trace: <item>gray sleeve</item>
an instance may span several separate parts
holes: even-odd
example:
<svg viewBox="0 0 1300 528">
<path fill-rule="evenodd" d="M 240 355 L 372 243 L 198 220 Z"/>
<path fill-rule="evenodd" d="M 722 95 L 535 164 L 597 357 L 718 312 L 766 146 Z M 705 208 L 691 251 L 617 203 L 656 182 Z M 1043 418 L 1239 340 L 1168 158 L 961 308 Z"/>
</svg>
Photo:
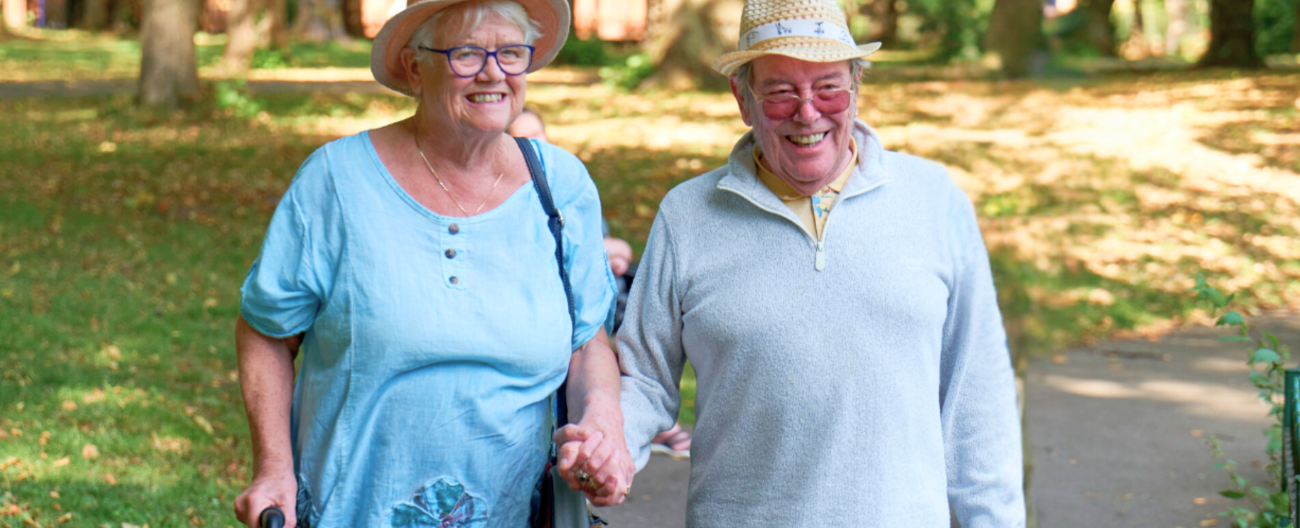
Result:
<svg viewBox="0 0 1300 528">
<path fill-rule="evenodd" d="M 682 320 L 679 293 L 676 287 L 676 265 L 672 239 L 662 207 L 652 226 L 647 244 L 628 298 L 623 323 L 616 338 L 622 380 L 621 397 L 626 441 L 639 471 L 650 457 L 649 445 L 654 436 L 674 425 L 681 403 L 679 387 L 685 359 L 681 338 Z"/>
<path fill-rule="evenodd" d="M 970 202 L 958 191 L 950 218 L 956 250 L 941 364 L 940 397 L 942 430 L 945 444 L 949 503 L 963 528 L 1018 528 L 1026 525 L 1021 438 L 1014 376 L 986 249 Z"/>
</svg>

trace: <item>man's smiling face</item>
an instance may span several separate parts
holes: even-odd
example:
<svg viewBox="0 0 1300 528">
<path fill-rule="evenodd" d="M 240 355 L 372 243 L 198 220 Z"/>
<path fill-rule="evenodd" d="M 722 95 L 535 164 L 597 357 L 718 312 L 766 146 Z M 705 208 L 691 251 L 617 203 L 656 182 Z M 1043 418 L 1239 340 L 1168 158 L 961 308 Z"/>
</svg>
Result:
<svg viewBox="0 0 1300 528">
<path fill-rule="evenodd" d="M 851 157 L 850 145 L 856 106 L 856 82 L 852 78 L 848 61 L 827 63 L 809 62 L 780 55 L 764 55 L 752 61 L 753 100 L 747 104 L 733 78 L 733 86 L 745 123 L 751 126 L 765 163 L 772 172 L 802 195 L 811 195 L 835 179 L 845 168 Z M 770 119 L 764 111 L 764 99 L 792 95 L 804 100 L 792 116 L 784 119 Z M 810 100 L 818 94 L 849 90 L 849 104 L 842 111 L 822 114 Z"/>
</svg>

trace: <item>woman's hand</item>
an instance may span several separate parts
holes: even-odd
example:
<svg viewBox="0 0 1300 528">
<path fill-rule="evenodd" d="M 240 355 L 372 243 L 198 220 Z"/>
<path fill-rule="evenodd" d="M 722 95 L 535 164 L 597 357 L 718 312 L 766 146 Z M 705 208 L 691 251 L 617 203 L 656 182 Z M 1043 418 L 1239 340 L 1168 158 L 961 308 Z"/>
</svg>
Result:
<svg viewBox="0 0 1300 528">
<path fill-rule="evenodd" d="M 621 378 L 616 357 L 609 346 L 603 326 L 591 340 L 573 352 L 570 362 L 568 396 L 569 417 L 577 423 L 564 426 L 555 432 L 554 440 L 559 448 L 559 468 L 561 477 L 574 489 L 584 491 L 595 506 L 609 506 L 622 503 L 630 488 L 635 469 L 623 435 L 623 419 L 620 403 Z M 579 470 L 589 476 L 588 482 L 579 481 Z"/>
<path fill-rule="evenodd" d="M 272 474 L 260 471 L 253 481 L 235 500 L 235 511 L 239 521 L 250 527 L 257 528 L 261 512 L 270 506 L 278 506 L 285 515 L 285 528 L 294 528 L 296 524 L 296 501 L 298 486 L 290 464 L 289 469 L 276 471 Z"/>
<path fill-rule="evenodd" d="M 559 447 L 558 464 L 559 473 L 572 489 L 584 492 L 595 506 L 609 506 L 621 504 L 629 492 L 635 472 L 635 465 L 619 430 L 608 435 L 592 425 L 584 423 L 579 425 L 570 424 L 556 431 L 554 439 Z"/>
</svg>

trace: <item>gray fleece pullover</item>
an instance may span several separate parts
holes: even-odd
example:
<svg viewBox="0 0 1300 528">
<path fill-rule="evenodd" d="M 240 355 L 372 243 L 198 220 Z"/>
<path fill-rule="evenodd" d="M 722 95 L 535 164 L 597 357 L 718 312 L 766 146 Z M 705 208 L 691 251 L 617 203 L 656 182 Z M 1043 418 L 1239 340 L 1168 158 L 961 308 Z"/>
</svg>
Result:
<svg viewBox="0 0 1300 528">
<path fill-rule="evenodd" d="M 1019 527 L 1025 525 L 1020 432 L 1012 370 L 986 251 L 971 204 L 939 164 L 883 149 L 877 136 L 863 121 L 855 122 L 859 161 L 829 216 L 821 243 L 808 234 L 795 214 L 756 178 L 750 133 L 739 141 L 725 166 L 680 184 L 665 196 L 652 228 L 617 339 L 623 373 L 621 398 L 627 442 L 640 469 L 648 461 L 650 438 L 672 426 L 682 403 L 678 386 L 687 359 L 697 372 L 696 414 L 686 522 L 689 527 L 949 527 L 950 507 L 964 528 Z"/>
</svg>

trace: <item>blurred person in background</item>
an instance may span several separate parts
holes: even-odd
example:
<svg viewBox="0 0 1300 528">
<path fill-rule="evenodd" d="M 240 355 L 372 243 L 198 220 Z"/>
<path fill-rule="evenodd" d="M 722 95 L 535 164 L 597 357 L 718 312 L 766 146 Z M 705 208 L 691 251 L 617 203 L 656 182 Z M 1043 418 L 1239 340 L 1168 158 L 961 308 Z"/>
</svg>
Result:
<svg viewBox="0 0 1300 528">
<path fill-rule="evenodd" d="M 610 236 L 608 223 L 602 217 L 602 225 L 604 245 L 613 275 L 619 290 L 617 307 L 613 325 L 610 330 L 611 335 L 621 326 L 628 293 L 635 277 L 636 265 L 631 245 L 625 240 Z M 689 458 L 690 452 L 691 434 L 682 428 L 681 422 L 676 422 L 669 430 L 661 432 L 652 439 L 652 450 L 676 458 Z M 506 132 L 512 136 L 534 139 L 545 142 L 549 142 L 544 121 L 537 111 L 529 107 L 525 107 Z"/>
<path fill-rule="evenodd" d="M 1013 373 L 986 251 L 972 205 L 939 163 L 886 150 L 872 128 L 857 118 L 857 93 L 865 60 L 880 44 L 856 45 L 841 7 L 831 0 L 745 0 L 738 51 L 719 56 L 713 67 L 728 78 L 748 132 L 737 142 L 725 166 L 678 185 L 661 201 L 616 340 L 623 371 L 622 398 L 627 440 L 639 468 L 646 462 L 652 437 L 673 423 L 682 403 L 678 385 L 687 359 L 696 371 L 696 414 L 686 526 L 758 526 L 947 527 L 954 518 L 964 528 L 1017 528 L 1025 525 L 1020 435 Z"/>
<path fill-rule="evenodd" d="M 569 10 L 564 0 L 427 0 L 412 4 L 386 23 L 374 43 L 371 66 L 379 82 L 418 101 L 414 117 L 326 144 L 306 160 L 279 205 L 244 285 L 236 334 L 242 388 L 251 428 L 256 476 L 234 504 L 240 521 L 251 526 L 269 505 L 284 509 L 291 527 L 480 526 L 519 528 L 536 521 L 553 440 L 559 446 L 559 475 L 598 506 L 619 504 L 628 492 L 634 470 L 622 436 L 618 367 L 604 330 L 616 295 L 601 241 L 599 196 L 583 164 L 575 157 L 542 141 L 519 144 L 504 132 L 523 108 L 527 73 L 550 63 L 568 34 Z M 557 262 L 556 240 L 525 157 L 536 152 L 555 207 L 563 217 L 563 263 Z M 567 377 L 570 424 L 552 435 L 552 399 Z M 301 334 L 302 363 L 295 383 L 293 355 Z M 560 274 L 562 264 L 571 286 L 571 302 Z"/>
</svg>

